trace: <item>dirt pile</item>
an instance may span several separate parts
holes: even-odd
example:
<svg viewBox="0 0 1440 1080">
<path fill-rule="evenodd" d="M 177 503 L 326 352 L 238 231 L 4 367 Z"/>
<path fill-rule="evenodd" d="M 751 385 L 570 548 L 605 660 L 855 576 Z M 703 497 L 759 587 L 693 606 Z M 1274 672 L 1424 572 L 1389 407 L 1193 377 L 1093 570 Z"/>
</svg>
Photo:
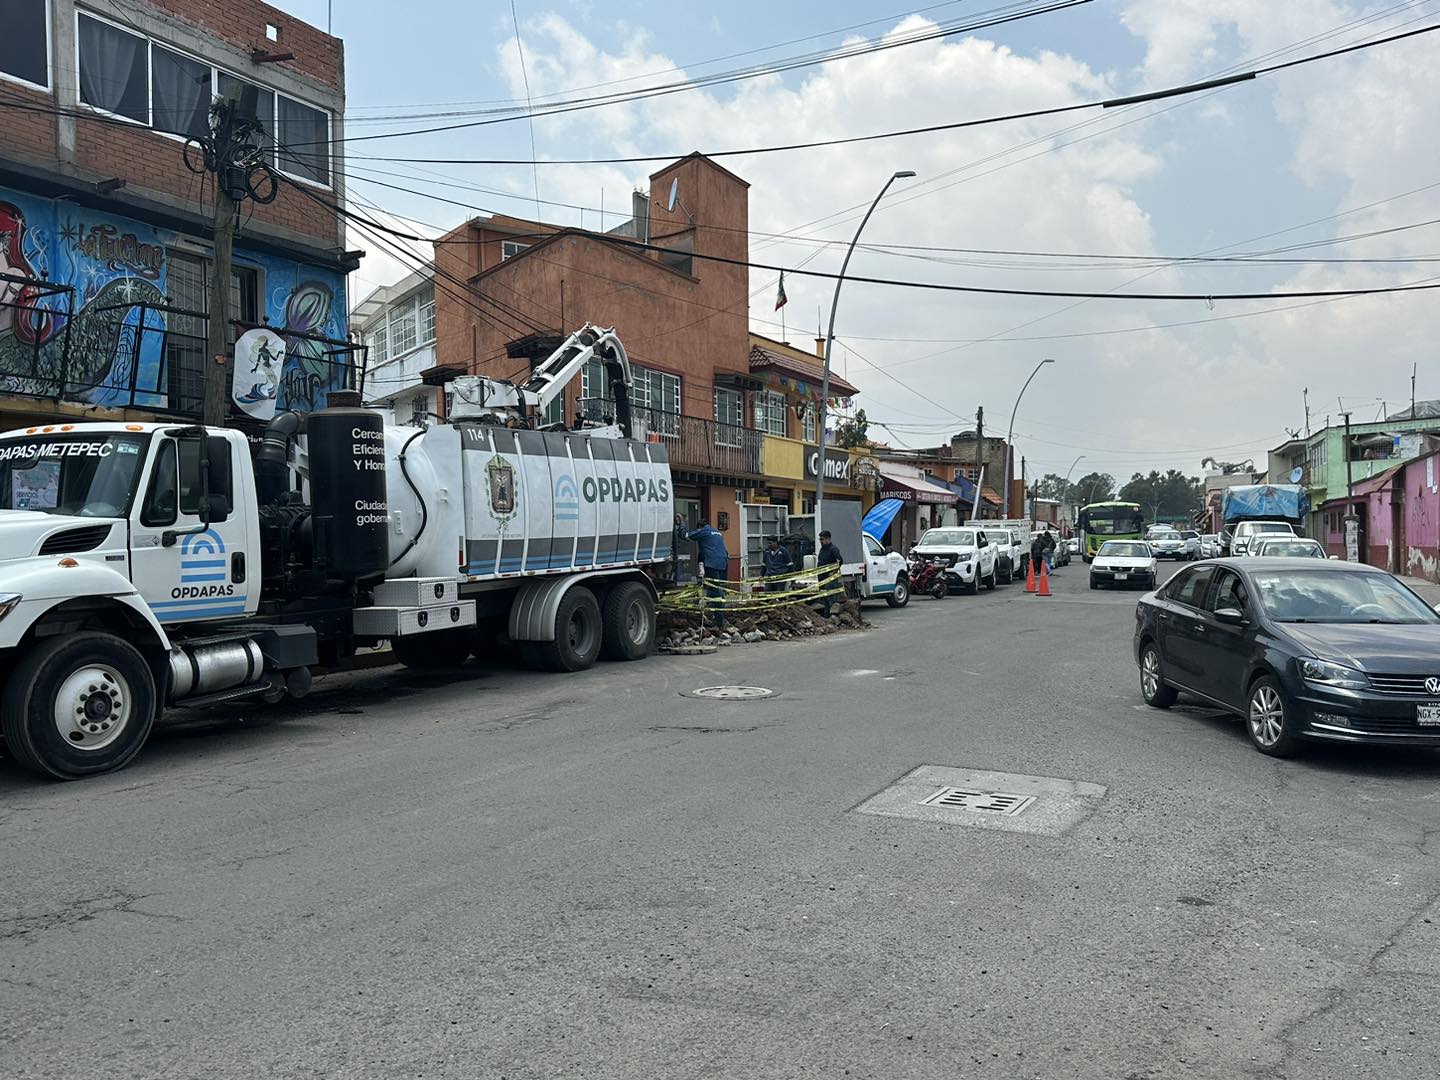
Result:
<svg viewBox="0 0 1440 1080">
<path fill-rule="evenodd" d="M 657 644 L 662 648 L 673 648 L 688 645 L 728 645 L 823 636 L 841 631 L 864 629 L 870 626 L 862 617 L 858 604 L 852 600 L 835 603 L 828 621 L 816 608 L 800 603 L 752 612 L 727 612 L 723 626 L 716 626 L 713 617 L 707 614 L 703 626 L 698 612 L 663 612 L 658 615 Z"/>
</svg>

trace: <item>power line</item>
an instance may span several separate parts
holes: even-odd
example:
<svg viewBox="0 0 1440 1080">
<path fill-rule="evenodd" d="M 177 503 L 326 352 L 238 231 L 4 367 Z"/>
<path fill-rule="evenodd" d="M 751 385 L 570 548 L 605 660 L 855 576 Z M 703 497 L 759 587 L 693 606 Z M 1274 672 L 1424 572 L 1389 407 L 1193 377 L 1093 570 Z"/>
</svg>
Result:
<svg viewBox="0 0 1440 1080">
<path fill-rule="evenodd" d="M 904 129 L 854 136 L 787 144 L 703 152 L 703 156 L 713 159 L 813 149 L 963 129 L 1055 115 L 1090 109 L 1108 109 L 1223 88 L 1280 71 L 1369 49 L 1440 30 L 1440 23 L 1427 26 L 1328 51 L 1199 82 L 1187 83 L 1145 93 Z M 628 164 L 678 160 L 687 154 L 665 153 L 622 157 L 546 159 L 538 163 L 547 165 Z M 536 159 L 462 158 L 404 158 L 375 156 L 373 160 L 434 164 L 472 164 L 496 166 L 532 166 Z M 430 133 L 475 125 L 469 124 L 360 137 L 342 141 L 347 142 Z"/>
</svg>

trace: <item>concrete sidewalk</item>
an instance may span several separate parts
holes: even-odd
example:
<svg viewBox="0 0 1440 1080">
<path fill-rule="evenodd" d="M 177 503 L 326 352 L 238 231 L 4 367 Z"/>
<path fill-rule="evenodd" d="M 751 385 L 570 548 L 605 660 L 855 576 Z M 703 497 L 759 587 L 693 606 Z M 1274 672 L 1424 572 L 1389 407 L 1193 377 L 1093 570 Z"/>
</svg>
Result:
<svg viewBox="0 0 1440 1080">
<path fill-rule="evenodd" d="M 1432 607 L 1440 605 L 1440 584 L 1421 578 L 1402 575 L 1398 575 L 1403 582 L 1427 601 Z"/>
</svg>

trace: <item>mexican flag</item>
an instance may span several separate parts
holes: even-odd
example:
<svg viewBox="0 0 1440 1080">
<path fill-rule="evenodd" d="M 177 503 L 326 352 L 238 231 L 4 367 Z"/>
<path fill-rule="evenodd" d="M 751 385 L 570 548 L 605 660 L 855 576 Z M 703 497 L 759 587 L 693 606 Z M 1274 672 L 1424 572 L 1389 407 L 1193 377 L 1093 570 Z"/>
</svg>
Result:
<svg viewBox="0 0 1440 1080">
<path fill-rule="evenodd" d="M 778 285 L 774 310 L 779 311 L 788 301 L 785 290 L 783 270 L 780 275 Z"/>
</svg>

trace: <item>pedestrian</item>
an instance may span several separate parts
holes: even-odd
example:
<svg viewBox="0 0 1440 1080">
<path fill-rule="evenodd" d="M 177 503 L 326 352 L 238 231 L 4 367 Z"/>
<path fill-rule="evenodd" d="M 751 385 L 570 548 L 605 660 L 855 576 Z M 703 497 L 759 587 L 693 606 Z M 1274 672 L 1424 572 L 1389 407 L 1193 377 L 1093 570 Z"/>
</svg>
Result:
<svg viewBox="0 0 1440 1080">
<path fill-rule="evenodd" d="M 764 568 L 764 577 L 773 578 L 789 574 L 794 571 L 793 563 L 787 550 L 781 545 L 778 537 L 772 535 L 768 540 L 763 556 Z M 772 583 L 770 588 L 777 591 L 784 587 L 779 583 Z"/>
<path fill-rule="evenodd" d="M 836 596 L 842 589 L 838 574 L 838 570 L 842 562 L 842 557 L 839 549 L 832 541 L 832 535 L 829 530 L 824 530 L 819 535 L 820 546 L 817 555 L 817 570 L 823 573 L 826 567 L 833 565 L 837 568 L 836 577 L 822 586 L 822 613 L 825 618 L 830 618 L 833 603 Z"/>
<path fill-rule="evenodd" d="M 1037 531 L 1032 537 L 1030 548 L 1030 569 L 1038 575 L 1044 556 L 1045 549 L 1044 534 Z"/>
<path fill-rule="evenodd" d="M 718 601 L 715 619 L 716 626 L 724 624 L 724 588 L 719 584 L 728 578 L 729 561 L 730 557 L 722 534 L 704 519 L 696 529 L 687 531 L 682 516 L 677 514 L 675 518 L 675 536 L 677 541 L 687 540 L 694 541 L 698 547 L 699 560 L 706 599 Z"/>
<path fill-rule="evenodd" d="M 1052 532 L 1047 528 L 1044 534 L 1044 555 L 1047 567 L 1049 572 L 1053 573 L 1055 568 L 1055 557 L 1056 541 Z"/>
</svg>

